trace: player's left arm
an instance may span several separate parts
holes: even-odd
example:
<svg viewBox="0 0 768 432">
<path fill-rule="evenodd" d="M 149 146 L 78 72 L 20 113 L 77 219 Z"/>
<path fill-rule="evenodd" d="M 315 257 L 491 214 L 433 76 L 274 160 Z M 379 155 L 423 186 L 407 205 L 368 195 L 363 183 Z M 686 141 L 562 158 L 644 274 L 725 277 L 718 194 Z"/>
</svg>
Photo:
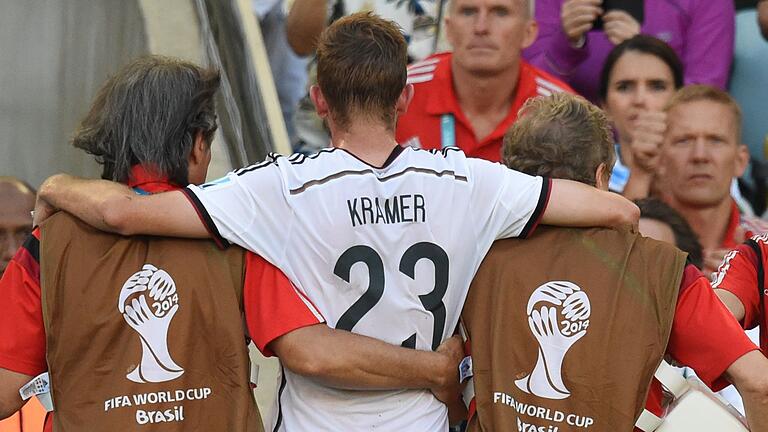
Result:
<svg viewBox="0 0 768 432">
<path fill-rule="evenodd" d="M 345 389 L 387 390 L 392 389 L 431 389 L 439 398 L 448 398 L 451 394 L 458 398 L 459 390 L 458 366 L 463 356 L 463 346 L 458 336 L 447 340 L 434 352 L 403 348 L 372 338 L 341 330 L 332 329 L 323 323 L 294 330 L 277 338 L 269 344 L 269 348 L 276 353 L 285 367 L 298 374 L 309 377 L 327 386 Z"/>
<path fill-rule="evenodd" d="M 195 209 L 182 192 L 177 191 L 148 195 L 138 195 L 125 185 L 105 180 L 88 180 L 64 174 L 49 177 L 40 188 L 35 213 L 35 223 L 38 224 L 58 208 L 70 213 L 99 229 L 124 235 L 143 234 L 198 238 L 208 238 L 209 233 L 201 221 Z"/>
<path fill-rule="evenodd" d="M 473 189 L 468 206 L 481 218 L 490 215 L 488 224 L 478 224 L 496 239 L 512 237 L 528 237 L 539 224 L 580 227 L 611 227 L 637 224 L 640 212 L 636 205 L 622 196 L 569 180 L 534 177 L 508 168 L 502 165 L 471 158 L 467 159 L 473 178 Z"/>
<path fill-rule="evenodd" d="M 594 227 L 598 226 L 613 227 L 638 224 L 640 210 L 635 204 L 618 194 L 601 190 L 578 182 L 561 179 L 552 179 L 550 197 L 541 219 L 542 224 L 562 226 L 585 227 Z"/>
<path fill-rule="evenodd" d="M 0 367 L 0 420 L 7 418 L 19 410 L 24 404 L 19 392 L 20 388 L 30 381 L 34 377 L 11 371 Z"/>
</svg>

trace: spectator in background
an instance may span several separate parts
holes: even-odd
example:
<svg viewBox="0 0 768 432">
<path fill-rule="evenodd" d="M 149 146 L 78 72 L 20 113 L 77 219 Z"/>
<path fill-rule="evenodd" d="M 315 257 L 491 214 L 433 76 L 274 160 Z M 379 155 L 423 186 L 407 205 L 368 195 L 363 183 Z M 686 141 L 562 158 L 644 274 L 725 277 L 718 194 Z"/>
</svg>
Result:
<svg viewBox="0 0 768 432">
<path fill-rule="evenodd" d="M 742 175 L 749 161 L 749 154 L 745 145 L 741 144 L 741 111 L 734 99 L 725 92 L 710 86 L 694 85 L 685 87 L 675 94 L 667 105 L 668 127 L 661 149 L 659 189 L 663 200 L 683 216 L 697 235 L 704 251 L 703 271 L 714 272 L 728 250 L 732 249 L 751 236 L 768 231 L 768 225 L 758 219 L 741 214 L 730 192 L 732 179 Z"/>
<path fill-rule="evenodd" d="M 4 272 L 9 262 L 32 230 L 32 217 L 30 213 L 34 207 L 35 199 L 35 191 L 27 184 L 13 177 L 0 177 L 0 229 L 0 245 L 2 249 L 0 257 L 0 277 Z M 42 430 L 43 420 L 46 413 L 35 399 L 24 406 L 21 412 L 7 419 L 0 421 L 0 432 L 38 432 Z"/>
<path fill-rule="evenodd" d="M 608 54 L 600 76 L 599 94 L 604 108 L 613 124 L 618 142 L 617 150 L 618 158 L 611 178 L 610 189 L 623 194 L 631 199 L 647 196 L 658 167 L 660 147 L 667 127 L 667 116 L 663 109 L 676 90 L 683 86 L 683 67 L 675 52 L 661 40 L 647 35 L 637 35 L 619 44 Z"/>
<path fill-rule="evenodd" d="M 295 0 L 287 18 L 287 39 L 294 52 L 306 56 L 314 54 L 319 34 L 331 23 L 342 16 L 357 12 L 370 10 L 383 18 L 394 21 L 400 26 L 408 43 L 408 51 L 409 61 L 418 61 L 431 54 L 435 25 L 435 0 L 396 0 Z M 322 120 L 317 116 L 314 106 L 305 88 L 293 121 L 296 131 L 296 136 L 292 138 L 292 146 L 294 151 L 306 154 L 311 154 L 330 145 L 330 135 Z M 312 60 L 309 66 L 309 85 L 317 84 L 316 69 L 316 62 Z"/>
<path fill-rule="evenodd" d="M 259 21 L 261 32 L 269 61 L 287 132 L 291 141 L 295 140 L 296 134 L 293 119 L 299 102 L 306 92 L 308 59 L 300 56 L 292 48 L 288 41 L 286 31 L 286 17 L 283 0 L 252 0 L 252 8 Z"/>
<path fill-rule="evenodd" d="M 597 78 L 599 71 L 612 47 L 640 33 L 652 35 L 666 42 L 678 53 L 684 65 L 685 73 L 684 82 L 708 84 L 724 89 L 727 83 L 733 54 L 734 34 L 734 3 L 727 0 L 681 0 L 677 1 L 655 0 L 644 0 L 644 22 L 640 23 L 627 13 L 620 10 L 605 11 L 601 0 L 538 0 L 536 6 L 536 18 L 541 28 L 540 37 L 524 55 L 532 64 L 548 71 L 566 82 L 591 101 L 596 101 L 598 96 Z M 593 30 L 595 20 L 601 16 L 604 23 L 604 30 Z"/>
<path fill-rule="evenodd" d="M 689 261 L 695 266 L 701 270 L 703 259 L 701 246 L 695 234 L 689 225 L 676 211 L 660 200 L 655 198 L 646 198 L 635 202 L 641 210 L 641 216 L 639 222 L 639 232 L 644 236 L 672 244 L 688 254 Z"/>
<path fill-rule="evenodd" d="M 13 177 L 0 177 L 0 222 L 0 239 L 2 243 L 2 254 L 0 258 L 0 277 L 5 270 L 7 265 L 32 229 L 32 218 L 31 213 L 35 204 L 35 191 L 25 183 Z"/>
<path fill-rule="evenodd" d="M 408 83 L 414 85 L 415 94 L 406 114 L 399 118 L 395 137 L 400 144 L 428 149 L 436 149 L 454 146 L 461 148 L 468 156 L 499 162 L 503 136 L 516 119 L 518 110 L 529 98 L 572 90 L 565 84 L 522 60 L 521 51 L 535 40 L 538 30 L 533 15 L 533 0 L 452 0 L 445 21 L 446 35 L 453 48 L 453 52 L 434 55 L 411 66 L 408 73 Z"/>
</svg>

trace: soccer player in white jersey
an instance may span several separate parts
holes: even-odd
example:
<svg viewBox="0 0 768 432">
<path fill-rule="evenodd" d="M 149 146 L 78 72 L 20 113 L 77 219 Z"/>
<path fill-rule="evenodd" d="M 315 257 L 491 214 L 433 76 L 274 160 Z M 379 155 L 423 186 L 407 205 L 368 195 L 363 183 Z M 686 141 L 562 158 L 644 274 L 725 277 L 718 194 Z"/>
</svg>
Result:
<svg viewBox="0 0 768 432">
<path fill-rule="evenodd" d="M 182 193 L 164 193 L 140 198 L 116 183 L 58 175 L 43 184 L 38 212 L 49 213 L 47 206 L 65 209 L 100 228 L 125 234 L 155 234 L 213 238 L 222 243 L 237 243 L 276 264 L 316 306 L 330 326 L 370 336 L 398 345 L 429 351 L 454 332 L 471 279 L 492 242 L 498 238 L 527 236 L 538 223 L 575 226 L 609 226 L 637 223 L 638 208 L 620 196 L 573 182 L 528 176 L 495 163 L 467 158 L 457 149 L 434 152 L 399 147 L 393 136 L 397 115 L 405 111 L 414 89 L 406 84 L 406 44 L 396 25 L 369 14 L 356 14 L 338 20 L 323 33 L 318 46 L 318 85 L 310 91 L 318 112 L 326 120 L 331 132 L 333 148 L 309 157 L 270 157 L 263 163 L 235 171 L 221 179 Z M 329 388 L 286 371 L 286 382 L 280 393 L 281 431 L 331 430 L 446 431 L 448 420 L 446 407 L 427 391 L 343 391 Z"/>
</svg>

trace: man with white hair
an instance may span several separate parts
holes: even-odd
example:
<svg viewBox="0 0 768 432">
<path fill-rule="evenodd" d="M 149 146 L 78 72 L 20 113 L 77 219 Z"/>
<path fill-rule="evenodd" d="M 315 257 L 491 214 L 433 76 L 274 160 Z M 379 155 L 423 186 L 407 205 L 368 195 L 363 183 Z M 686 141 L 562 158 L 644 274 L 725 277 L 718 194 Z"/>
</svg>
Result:
<svg viewBox="0 0 768 432">
<path fill-rule="evenodd" d="M 457 146 L 470 156 L 499 162 L 503 135 L 516 120 L 518 111 L 525 101 L 533 97 L 565 91 L 572 92 L 568 85 L 524 61 L 520 53 L 535 41 L 539 29 L 533 15 L 533 2 L 529 0 L 451 0 L 445 21 L 446 35 L 453 48 L 453 52 L 437 54 L 410 66 L 407 81 L 415 86 L 415 94 L 407 113 L 399 119 L 396 132 L 398 142 L 420 148 L 435 149 Z"/>
</svg>

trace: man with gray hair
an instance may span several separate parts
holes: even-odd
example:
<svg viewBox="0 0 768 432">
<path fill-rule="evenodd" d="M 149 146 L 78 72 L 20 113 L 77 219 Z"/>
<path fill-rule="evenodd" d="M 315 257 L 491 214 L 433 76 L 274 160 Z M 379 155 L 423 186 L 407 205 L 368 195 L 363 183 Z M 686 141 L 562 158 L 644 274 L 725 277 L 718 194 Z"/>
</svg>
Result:
<svg viewBox="0 0 768 432">
<path fill-rule="evenodd" d="M 496 241 L 474 278 L 462 316 L 472 347 L 475 399 L 471 407 L 470 431 L 503 430 L 516 423 L 518 430 L 579 430 L 593 425 L 597 430 L 630 431 L 645 406 L 654 415 L 661 416 L 661 390 L 657 382 L 648 390 L 657 367 L 665 355 L 694 369 L 707 386 L 718 390 L 732 381 L 744 398 L 751 430 L 766 430 L 767 361 L 714 294 L 705 276 L 686 260 L 686 254 L 667 244 L 643 237 L 629 229 L 588 229 L 543 227 L 524 243 L 514 239 Z M 525 173 L 575 180 L 606 191 L 615 157 L 608 122 L 603 112 L 580 97 L 561 94 L 529 101 L 522 110 L 521 117 L 504 138 L 504 163 Z"/>
<path fill-rule="evenodd" d="M 503 135 L 516 120 L 518 111 L 525 101 L 533 97 L 561 92 L 572 92 L 569 86 L 521 59 L 521 51 L 533 43 L 538 33 L 538 27 L 533 15 L 533 0 L 451 0 L 445 21 L 446 35 L 453 48 L 453 52 L 437 54 L 410 66 L 407 81 L 415 86 L 415 94 L 407 112 L 398 121 L 396 135 L 398 142 L 419 148 L 436 149 L 457 146 L 469 156 L 499 162 Z"/>
</svg>

